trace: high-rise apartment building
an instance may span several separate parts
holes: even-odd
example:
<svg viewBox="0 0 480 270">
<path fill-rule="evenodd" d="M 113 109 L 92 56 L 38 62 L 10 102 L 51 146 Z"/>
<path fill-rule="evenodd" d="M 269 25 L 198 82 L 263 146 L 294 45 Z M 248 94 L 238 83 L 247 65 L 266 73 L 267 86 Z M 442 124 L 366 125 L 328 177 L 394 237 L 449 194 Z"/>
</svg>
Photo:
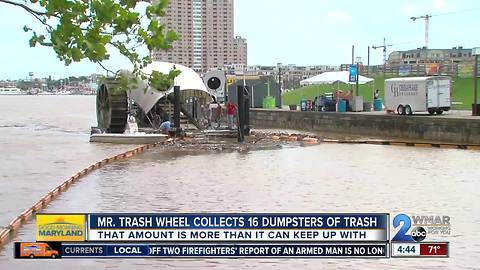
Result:
<svg viewBox="0 0 480 270">
<path fill-rule="evenodd" d="M 242 64 L 246 66 L 247 64 L 247 43 L 246 39 L 239 36 L 236 36 L 233 42 L 233 58 L 234 64 Z"/>
<path fill-rule="evenodd" d="M 180 36 L 179 40 L 174 43 L 172 50 L 154 52 L 153 56 L 154 60 L 178 63 L 192 68 L 198 72 L 205 72 L 214 68 L 220 68 L 226 65 L 242 64 L 247 65 L 247 46 L 246 39 L 239 37 L 234 38 L 234 0 L 170 0 L 166 14 L 167 15 L 159 20 L 166 25 L 167 29 L 175 29 Z"/>
</svg>

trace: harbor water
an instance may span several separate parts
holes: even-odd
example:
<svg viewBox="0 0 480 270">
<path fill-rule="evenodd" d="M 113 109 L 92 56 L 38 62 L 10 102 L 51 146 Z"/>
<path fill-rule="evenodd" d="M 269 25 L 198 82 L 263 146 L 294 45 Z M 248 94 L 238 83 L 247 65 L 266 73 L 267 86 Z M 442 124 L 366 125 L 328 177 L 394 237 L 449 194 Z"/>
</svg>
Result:
<svg viewBox="0 0 480 270">
<path fill-rule="evenodd" d="M 193 269 L 402 269 L 479 269 L 480 243 L 480 194 L 479 173 L 480 152 L 464 150 L 419 148 L 393 146 L 321 144 L 307 147 L 288 147 L 276 150 L 253 151 L 245 153 L 204 153 L 155 149 L 127 160 L 107 165 L 84 178 L 50 204 L 44 211 L 49 212 L 287 212 L 354 212 L 405 213 L 413 215 L 450 215 L 452 228 L 451 235 L 437 239 L 450 242 L 450 259 L 379 259 L 373 260 L 289 259 L 173 259 L 86 260 L 13 260 L 13 242 L 0 249 L 0 269 L 84 269 L 88 267 L 99 269 Z M 3 155 L 0 173 L 0 225 L 4 225 L 68 176 L 92 162 L 134 147 L 128 146 L 88 143 L 89 127 L 95 124 L 95 97 L 88 96 L 1 96 L 0 101 L 0 145 Z M 35 221 L 32 220 L 19 230 L 14 241 L 31 241 L 35 239 Z"/>
</svg>

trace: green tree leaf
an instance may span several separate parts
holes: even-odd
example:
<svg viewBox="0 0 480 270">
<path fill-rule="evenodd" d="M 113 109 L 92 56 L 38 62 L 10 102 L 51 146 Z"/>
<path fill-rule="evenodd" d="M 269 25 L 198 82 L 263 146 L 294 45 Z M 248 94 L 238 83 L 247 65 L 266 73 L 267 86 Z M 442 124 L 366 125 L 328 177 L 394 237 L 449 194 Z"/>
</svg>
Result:
<svg viewBox="0 0 480 270">
<path fill-rule="evenodd" d="M 67 65 L 73 62 L 78 62 L 85 59 L 100 64 L 111 56 L 108 50 L 116 50 L 130 61 L 133 67 L 132 76 L 142 79 L 148 79 L 151 86 L 162 91 L 168 90 L 172 84 L 179 71 L 175 71 L 165 74 L 155 72 L 148 76 L 140 70 L 152 62 L 150 55 L 155 50 L 163 50 L 171 48 L 173 42 L 178 40 L 178 34 L 172 29 L 165 29 L 165 26 L 159 23 L 158 18 L 165 15 L 165 11 L 168 6 L 168 0 L 158 0 L 150 1 L 150 4 L 142 14 L 137 9 L 138 0 L 35 0 L 30 3 L 20 0 L 13 0 L 15 6 L 34 16 L 40 26 L 44 27 L 43 33 L 32 32 L 32 36 L 29 41 L 31 48 L 38 45 L 52 47 L 58 58 Z M 140 17 L 147 18 L 146 27 L 140 23 Z M 28 26 L 24 26 L 22 31 L 29 32 L 33 30 Z M 12 3 L 0 1 L 0 4 L 12 5 Z M 140 48 L 147 48 L 148 52 L 144 53 Z M 124 67 L 113 67 L 113 69 L 119 69 Z"/>
</svg>

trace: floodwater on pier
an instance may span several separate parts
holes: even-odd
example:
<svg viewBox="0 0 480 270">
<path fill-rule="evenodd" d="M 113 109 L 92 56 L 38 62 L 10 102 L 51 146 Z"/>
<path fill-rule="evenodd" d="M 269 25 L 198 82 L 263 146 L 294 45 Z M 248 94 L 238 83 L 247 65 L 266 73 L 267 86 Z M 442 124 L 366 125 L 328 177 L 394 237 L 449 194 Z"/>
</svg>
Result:
<svg viewBox="0 0 480 270">
<path fill-rule="evenodd" d="M 182 269 L 202 268 L 207 269 L 384 269 L 476 269 L 480 253 L 480 198 L 479 172 L 476 166 L 480 160 L 480 152 L 463 150 L 415 148 L 393 146 L 320 144 L 308 147 L 288 147 L 277 150 L 252 151 L 245 153 L 206 153 L 165 151 L 158 148 L 124 161 L 108 165 L 85 177 L 51 203 L 44 212 L 202 212 L 356 212 L 405 213 L 415 215 L 447 215 L 451 216 L 452 234 L 436 240 L 450 241 L 451 250 L 449 259 L 382 259 L 376 260 L 288 259 L 120 259 L 34 260 L 13 260 L 13 242 L 0 249 L 0 269 L 28 269 L 35 267 L 42 269 L 83 269 L 87 267 L 115 269 L 149 269 L 153 268 Z M 97 159 L 124 150 L 124 146 L 88 144 L 88 128 L 94 124 L 94 97 L 16 97 L 15 102 L 27 100 L 35 104 L 41 99 L 44 117 L 37 117 L 31 108 L 20 110 L 0 97 L 0 146 L 5 150 L 0 177 L 0 218 L 2 225 L 77 170 Z M 20 229 L 14 240 L 31 242 L 35 237 L 35 224 L 33 220 Z M 70 107 L 57 117 L 53 116 L 56 106 Z M 5 106 L 10 106 L 12 116 L 6 121 Z M 38 128 L 47 125 L 54 128 Z"/>
</svg>

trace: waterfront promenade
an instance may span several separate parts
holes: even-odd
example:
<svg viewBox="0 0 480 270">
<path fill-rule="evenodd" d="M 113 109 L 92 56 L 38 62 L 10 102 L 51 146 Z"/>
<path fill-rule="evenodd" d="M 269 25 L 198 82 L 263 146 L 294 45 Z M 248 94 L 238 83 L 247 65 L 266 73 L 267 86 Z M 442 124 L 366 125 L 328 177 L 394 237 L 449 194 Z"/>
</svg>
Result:
<svg viewBox="0 0 480 270">
<path fill-rule="evenodd" d="M 327 112 L 300 111 L 256 109 L 250 109 L 250 121 L 254 128 L 265 128 L 294 129 L 312 132 L 334 133 L 343 136 L 357 136 L 384 139 L 397 139 L 415 142 L 467 144 L 472 145 L 480 145 L 480 117 L 473 117 L 466 111 L 454 111 L 444 115 L 431 116 L 427 114 L 407 116 L 391 115 L 384 112 L 349 112 L 345 113 Z"/>
</svg>

